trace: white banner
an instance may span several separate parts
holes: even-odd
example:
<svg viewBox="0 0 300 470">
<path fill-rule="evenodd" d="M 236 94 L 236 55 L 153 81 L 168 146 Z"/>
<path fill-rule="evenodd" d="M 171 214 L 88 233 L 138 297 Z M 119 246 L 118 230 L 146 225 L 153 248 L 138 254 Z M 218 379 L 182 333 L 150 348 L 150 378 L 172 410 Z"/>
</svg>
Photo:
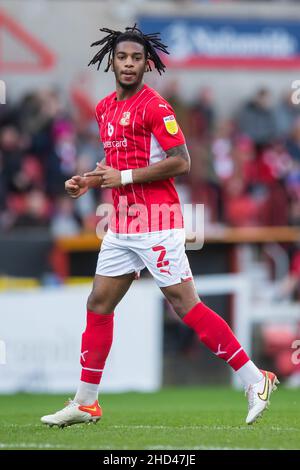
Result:
<svg viewBox="0 0 300 470">
<path fill-rule="evenodd" d="M 79 362 L 81 335 L 85 327 L 85 304 L 91 287 L 74 287 L 46 288 L 0 294 L 0 393 L 12 393 L 20 391 L 48 392 L 55 393 L 75 391 L 80 375 L 80 366 Z M 162 306 L 163 296 L 152 279 L 141 279 L 132 286 L 116 310 L 114 340 L 101 383 L 101 392 L 142 391 L 154 391 L 160 388 L 162 381 L 162 339 L 163 329 Z M 193 279 L 200 295 L 234 294 L 232 328 L 245 349 L 251 356 L 251 335 L 250 282 L 248 278 L 240 274 L 197 276 Z M 232 374 L 233 384 L 240 388 L 236 375 Z"/>
<path fill-rule="evenodd" d="M 0 340 L 5 350 L 5 364 L 0 365 L 0 393 L 11 393 L 20 391 L 49 392 L 57 393 L 75 391 L 80 375 L 80 366 L 79 362 L 81 335 L 85 328 L 86 314 L 85 303 L 91 288 L 87 286 L 49 288 L 5 293 L 0 295 Z M 152 391 L 161 387 L 162 365 L 162 296 L 152 280 L 139 280 L 131 288 L 115 312 L 115 321 L 114 342 L 106 366 L 100 390 L 107 392 L 136 390 L 143 391 Z"/>
</svg>

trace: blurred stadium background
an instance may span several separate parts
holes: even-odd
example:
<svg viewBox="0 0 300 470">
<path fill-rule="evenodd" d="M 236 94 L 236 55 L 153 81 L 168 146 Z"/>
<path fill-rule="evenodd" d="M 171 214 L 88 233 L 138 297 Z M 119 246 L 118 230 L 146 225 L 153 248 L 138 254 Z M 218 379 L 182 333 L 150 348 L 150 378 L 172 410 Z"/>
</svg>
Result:
<svg viewBox="0 0 300 470">
<path fill-rule="evenodd" d="M 90 288 L 100 243 L 95 234 L 97 205 L 110 200 L 107 192 L 94 190 L 75 202 L 64 194 L 64 181 L 74 174 L 90 171 L 103 156 L 94 115 L 96 102 L 114 89 L 114 74 L 86 68 L 91 56 L 90 44 L 99 37 L 99 27 L 123 28 L 136 22 L 146 31 L 160 31 L 171 51 L 166 74 L 161 78 L 154 72 L 147 74 L 146 81 L 172 103 L 186 137 L 192 160 L 192 170 L 189 176 L 176 180 L 182 202 L 205 203 L 205 244 L 201 250 L 188 252 L 200 296 L 230 323 L 257 364 L 276 373 L 290 387 L 300 386 L 299 342 L 300 337 L 300 108 L 292 84 L 300 78 L 300 10 L 298 1 L 157 1 L 3 0 L 0 9 L 0 78 L 6 85 L 6 101 L 0 107 L 0 393 L 29 392 L 60 393 L 74 390 L 78 381 L 80 336 L 85 322 L 85 301 Z M 201 346 L 193 333 L 178 321 L 148 274 L 144 273 L 119 306 L 114 343 L 103 380 L 103 391 L 153 391 L 167 385 L 229 384 L 232 380 L 229 369 Z"/>
</svg>

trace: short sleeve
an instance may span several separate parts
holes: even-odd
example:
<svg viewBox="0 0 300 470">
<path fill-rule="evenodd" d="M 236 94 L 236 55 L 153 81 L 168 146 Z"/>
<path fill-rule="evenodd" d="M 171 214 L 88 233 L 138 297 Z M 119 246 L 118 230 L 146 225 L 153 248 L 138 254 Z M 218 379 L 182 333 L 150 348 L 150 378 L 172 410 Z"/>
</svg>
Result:
<svg viewBox="0 0 300 470">
<path fill-rule="evenodd" d="M 166 151 L 173 147 L 185 144 L 185 139 L 183 133 L 178 124 L 176 118 L 173 108 L 164 99 L 153 99 L 146 108 L 145 121 L 146 126 L 154 136 L 164 151 Z"/>
</svg>

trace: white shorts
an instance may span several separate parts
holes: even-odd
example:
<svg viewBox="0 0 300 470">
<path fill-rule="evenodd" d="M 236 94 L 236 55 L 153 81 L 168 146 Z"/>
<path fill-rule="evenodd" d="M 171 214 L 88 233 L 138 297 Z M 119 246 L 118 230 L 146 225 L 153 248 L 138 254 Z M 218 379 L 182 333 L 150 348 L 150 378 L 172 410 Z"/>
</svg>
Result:
<svg viewBox="0 0 300 470">
<path fill-rule="evenodd" d="M 133 272 L 135 272 L 139 275 L 140 270 L 147 268 L 154 278 L 159 287 L 165 287 L 193 279 L 188 259 L 185 252 L 185 233 L 184 229 L 171 229 L 158 232 L 153 232 L 141 234 L 125 234 L 113 233 L 109 229 L 103 240 L 97 263 L 96 274 L 106 276 L 113 277 Z"/>
</svg>

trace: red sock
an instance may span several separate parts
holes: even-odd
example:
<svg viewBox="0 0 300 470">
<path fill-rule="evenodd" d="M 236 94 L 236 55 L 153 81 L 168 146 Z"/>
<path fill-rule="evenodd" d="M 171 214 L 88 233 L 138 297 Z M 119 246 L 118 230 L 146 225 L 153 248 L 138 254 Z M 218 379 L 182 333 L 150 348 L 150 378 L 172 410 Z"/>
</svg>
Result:
<svg viewBox="0 0 300 470">
<path fill-rule="evenodd" d="M 81 354 L 80 362 L 82 366 L 81 381 L 95 384 L 99 384 L 101 379 L 106 360 L 112 344 L 113 334 L 113 323 L 114 313 L 108 314 L 98 314 L 91 311 L 87 311 L 87 320 L 86 329 L 82 335 Z"/>
<path fill-rule="evenodd" d="M 200 301 L 183 317 L 183 322 L 194 330 L 202 342 L 215 354 L 225 361 L 236 371 L 238 370 L 250 360 L 230 328 L 226 322 L 218 315 L 204 304 Z"/>
</svg>

